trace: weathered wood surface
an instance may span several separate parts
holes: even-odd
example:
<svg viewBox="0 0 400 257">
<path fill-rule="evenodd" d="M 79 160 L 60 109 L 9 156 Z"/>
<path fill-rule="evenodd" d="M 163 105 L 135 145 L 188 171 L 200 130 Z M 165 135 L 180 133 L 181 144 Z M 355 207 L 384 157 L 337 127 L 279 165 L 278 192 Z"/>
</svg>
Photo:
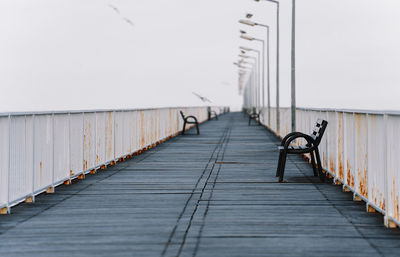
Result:
<svg viewBox="0 0 400 257">
<path fill-rule="evenodd" d="M 57 187 L 54 194 L 43 194 L 37 197 L 35 203 L 24 203 L 12 209 L 12 215 L 0 216 L 0 256 L 69 256 L 205 256 L 209 257 L 236 256 L 400 256 L 400 233 L 398 229 L 387 229 L 383 226 L 382 216 L 377 213 L 367 213 L 363 202 L 353 202 L 351 193 L 343 193 L 339 186 L 320 182 L 312 176 L 312 168 L 299 157 L 289 156 L 285 177 L 289 183 L 278 184 L 275 175 L 278 154 L 276 147 L 278 140 L 261 126 L 247 126 L 247 119 L 240 112 L 221 116 L 219 121 L 211 121 L 201 125 L 201 135 L 178 136 L 138 156 L 66 186 Z"/>
</svg>

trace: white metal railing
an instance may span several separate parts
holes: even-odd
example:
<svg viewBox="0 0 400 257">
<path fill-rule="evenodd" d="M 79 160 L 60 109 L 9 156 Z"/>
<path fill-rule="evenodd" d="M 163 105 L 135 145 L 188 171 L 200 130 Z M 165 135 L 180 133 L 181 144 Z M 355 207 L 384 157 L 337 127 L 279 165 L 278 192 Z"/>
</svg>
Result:
<svg viewBox="0 0 400 257">
<path fill-rule="evenodd" d="M 364 200 L 367 204 L 367 211 L 378 211 L 385 215 L 385 225 L 391 227 L 400 225 L 399 209 L 400 203 L 399 199 L 400 191 L 400 112 L 386 112 L 368 111 L 298 108 L 296 112 L 297 130 L 306 133 L 310 133 L 315 121 L 319 118 L 327 120 L 329 124 L 320 146 L 320 151 L 324 170 L 333 177 L 335 182 L 343 185 L 344 191 L 353 191 L 355 200 Z M 268 109 L 263 109 L 260 122 L 282 137 L 291 131 L 290 108 L 280 108 L 280 131 L 276 130 L 275 114 L 276 110 L 271 111 L 271 124 L 268 124 Z"/>
<path fill-rule="evenodd" d="M 108 110 L 61 112 L 21 113 L 0 114 L 0 213 L 10 213 L 10 207 L 24 201 L 34 201 L 35 195 L 45 192 L 53 192 L 55 187 L 70 180 L 96 170 L 145 148 L 151 146 L 179 133 L 182 127 L 182 120 L 179 114 L 180 109 L 187 115 L 195 115 L 200 123 L 208 119 L 207 107 L 184 107 L 182 108 L 166 108 L 135 110 Z M 219 115 L 228 109 L 222 107 L 211 107 Z"/>
</svg>

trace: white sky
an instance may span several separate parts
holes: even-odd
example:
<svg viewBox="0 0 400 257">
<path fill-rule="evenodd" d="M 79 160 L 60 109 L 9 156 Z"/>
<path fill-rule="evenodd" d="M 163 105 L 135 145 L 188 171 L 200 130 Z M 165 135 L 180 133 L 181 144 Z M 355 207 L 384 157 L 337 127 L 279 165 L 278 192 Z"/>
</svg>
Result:
<svg viewBox="0 0 400 257">
<path fill-rule="evenodd" d="M 246 29 L 250 35 L 265 37 L 265 30 L 238 24 L 238 20 L 248 12 L 255 13 L 253 20 L 271 25 L 271 74 L 275 73 L 275 5 L 265 2 L 256 2 L 249 0 L 82 0 L 0 0 L 0 112 L 9 111 L 127 108 L 166 106 L 199 105 L 203 103 L 191 92 L 196 92 L 211 99 L 215 105 L 241 106 L 241 97 L 237 92 L 237 68 L 231 64 L 238 59 L 238 45 L 254 46 L 258 44 L 239 39 L 239 29 Z M 297 106 L 375 109 L 400 109 L 399 64 L 400 58 L 400 0 L 302 0 L 297 2 Z M 281 106 L 290 106 L 290 21 L 291 9 L 290 0 L 281 0 Z M 271 100 L 275 105 L 275 78 L 271 77 Z M 116 13 L 108 4 L 118 7 L 121 14 Z M 130 19 L 135 25 L 131 27 L 122 17 Z"/>
</svg>

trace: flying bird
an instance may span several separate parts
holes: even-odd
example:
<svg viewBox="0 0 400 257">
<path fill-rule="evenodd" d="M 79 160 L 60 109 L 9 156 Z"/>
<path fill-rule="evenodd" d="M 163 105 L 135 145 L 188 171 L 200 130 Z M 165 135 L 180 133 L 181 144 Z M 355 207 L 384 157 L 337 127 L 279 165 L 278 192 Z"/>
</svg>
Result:
<svg viewBox="0 0 400 257">
<path fill-rule="evenodd" d="M 117 7 L 113 5 L 109 4 L 108 3 L 108 7 L 110 7 L 112 9 L 121 17 L 121 13 Z M 133 27 L 134 25 L 134 23 L 129 19 L 125 17 L 122 17 L 123 20 L 131 26 Z"/>
<path fill-rule="evenodd" d="M 134 26 L 133 22 L 127 18 L 126 17 L 122 18 L 125 19 L 123 20 L 129 24 L 129 25 Z"/>
<path fill-rule="evenodd" d="M 112 9 L 118 14 L 120 14 L 120 12 L 118 8 L 110 4 L 108 6 Z"/>
<path fill-rule="evenodd" d="M 212 101 L 211 101 L 207 98 L 200 95 L 194 92 L 191 92 L 198 97 L 198 98 L 204 102 L 208 102 L 212 103 Z"/>
</svg>

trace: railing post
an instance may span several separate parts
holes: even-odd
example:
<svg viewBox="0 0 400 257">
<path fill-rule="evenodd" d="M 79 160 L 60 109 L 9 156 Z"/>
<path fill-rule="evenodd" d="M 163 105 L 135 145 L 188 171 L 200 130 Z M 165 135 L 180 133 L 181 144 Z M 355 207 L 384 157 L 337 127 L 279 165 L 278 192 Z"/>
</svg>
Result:
<svg viewBox="0 0 400 257">
<path fill-rule="evenodd" d="M 68 176 L 70 179 L 72 167 L 71 146 L 71 114 L 72 113 L 68 112 L 68 142 L 69 146 L 68 148 L 69 164 L 68 162 L 69 168 L 68 172 L 69 174 Z"/>
<path fill-rule="evenodd" d="M 385 207 L 384 225 L 389 228 L 396 227 L 396 223 L 395 225 L 393 221 L 392 222 L 390 217 L 391 205 L 389 199 L 390 199 L 388 187 L 390 183 L 390 176 L 388 176 L 388 161 L 389 163 L 388 156 L 389 146 L 388 141 L 389 143 L 389 138 L 387 134 L 388 128 L 388 121 L 389 117 L 385 112 L 384 117 L 384 129 L 385 143 L 384 158 L 385 156 L 384 168 L 385 188 L 384 186 L 385 202 L 386 202 Z"/>
<path fill-rule="evenodd" d="M 10 156 L 11 150 L 11 115 L 9 115 L 8 118 L 8 161 L 7 182 L 7 213 L 10 213 L 10 207 L 9 209 L 10 199 L 10 181 L 11 159 L 10 161 L 11 155 Z"/>
<path fill-rule="evenodd" d="M 55 140 L 54 131 L 55 116 L 53 112 L 52 114 L 52 146 L 52 162 L 51 181 L 51 187 L 54 188 L 54 182 L 55 184 L 54 177 L 54 170 L 55 164 L 54 166 L 55 160 L 55 153 L 54 155 L 55 149 Z"/>
<path fill-rule="evenodd" d="M 33 196 L 35 192 L 34 188 L 35 178 L 35 169 L 34 171 L 35 165 L 35 131 L 36 117 L 34 114 L 32 117 L 32 186 L 31 184 L 32 190 L 32 194 Z"/>
</svg>

